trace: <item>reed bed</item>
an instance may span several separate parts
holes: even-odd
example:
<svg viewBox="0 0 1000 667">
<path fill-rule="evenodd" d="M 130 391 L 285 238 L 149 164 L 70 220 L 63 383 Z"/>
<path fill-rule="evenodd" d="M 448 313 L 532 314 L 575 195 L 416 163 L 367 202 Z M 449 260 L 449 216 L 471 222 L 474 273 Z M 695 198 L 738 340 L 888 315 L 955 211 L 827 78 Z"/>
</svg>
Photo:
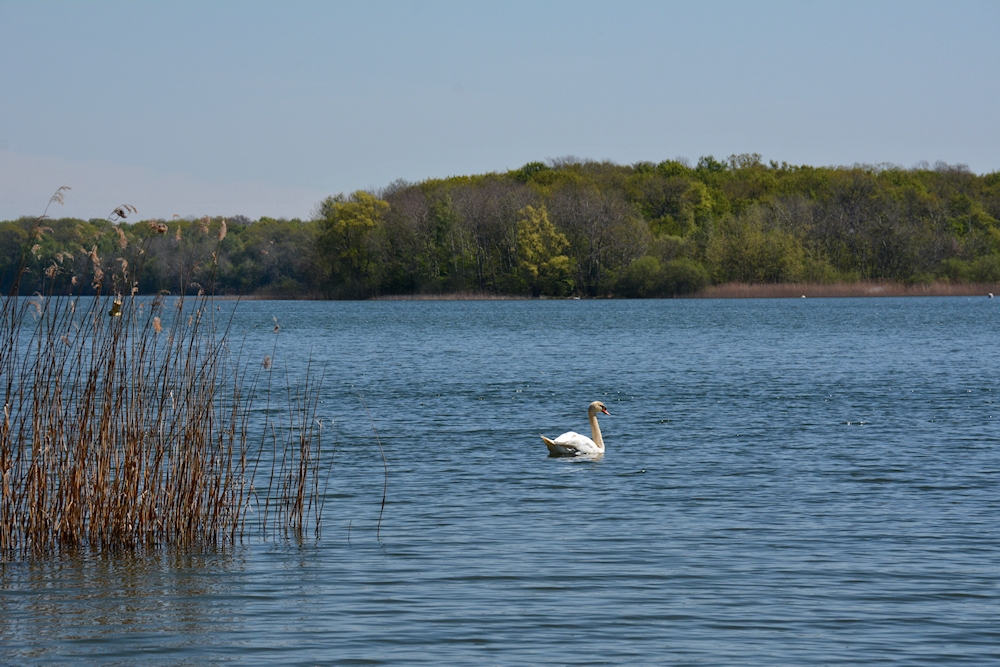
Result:
<svg viewBox="0 0 1000 667">
<path fill-rule="evenodd" d="M 1000 284 L 990 283 L 955 283 L 937 282 L 926 284 L 905 284 L 886 281 L 858 281 L 860 282 L 826 284 L 806 283 L 751 284 L 739 283 L 729 283 L 707 287 L 693 296 L 697 298 L 777 298 L 828 297 L 900 296 L 983 296 L 1000 293 Z"/>
<path fill-rule="evenodd" d="M 103 263 L 93 247 L 87 276 L 73 276 L 66 294 L 54 293 L 60 268 L 55 261 L 46 273 L 48 289 L 25 298 L 18 291 L 26 261 L 22 261 L 15 285 L 0 307 L 0 390 L 3 396 L 3 416 L 0 425 L 0 560 L 10 560 L 67 549 L 88 548 L 103 550 L 230 544 L 241 540 L 249 527 L 267 535 L 301 536 L 320 529 L 322 514 L 321 490 L 322 430 L 315 417 L 320 386 L 310 373 L 300 383 L 274 381 L 273 351 L 266 357 L 230 347 L 230 319 L 222 319 L 209 293 L 192 298 L 138 298 L 130 266 L 141 263 L 149 236 L 165 232 L 165 225 L 153 223 L 145 240 L 132 249 L 112 223 L 135 209 L 118 207 L 108 223 L 122 240 L 119 256 Z M 95 295 L 82 295 L 84 281 L 90 284 Z"/>
</svg>

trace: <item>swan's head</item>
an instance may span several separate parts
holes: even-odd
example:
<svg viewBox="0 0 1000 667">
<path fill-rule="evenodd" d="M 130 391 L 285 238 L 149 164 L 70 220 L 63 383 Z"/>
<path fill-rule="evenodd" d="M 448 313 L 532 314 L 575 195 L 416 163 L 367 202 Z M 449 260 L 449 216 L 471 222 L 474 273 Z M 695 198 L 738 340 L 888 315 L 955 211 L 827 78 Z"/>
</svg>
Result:
<svg viewBox="0 0 1000 667">
<path fill-rule="evenodd" d="M 599 401 L 595 401 L 589 405 L 589 414 L 593 416 L 600 412 L 606 415 L 610 416 L 610 414 L 603 403 Z"/>
</svg>

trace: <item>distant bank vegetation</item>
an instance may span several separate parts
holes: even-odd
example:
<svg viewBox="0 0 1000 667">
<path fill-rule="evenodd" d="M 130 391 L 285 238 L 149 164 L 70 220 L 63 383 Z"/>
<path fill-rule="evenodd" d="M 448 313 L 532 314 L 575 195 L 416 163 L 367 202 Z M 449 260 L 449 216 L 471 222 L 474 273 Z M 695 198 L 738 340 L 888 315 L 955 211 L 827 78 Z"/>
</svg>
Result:
<svg viewBox="0 0 1000 667">
<path fill-rule="evenodd" d="M 682 161 L 625 165 L 568 158 L 527 164 L 510 172 L 393 183 L 379 191 L 332 196 L 319 203 L 312 220 L 227 217 L 228 232 L 220 244 L 216 232 L 223 219 L 122 222 L 109 230 L 103 220 L 47 219 L 41 234 L 31 233 L 33 217 L 0 223 L 0 270 L 5 294 L 27 248 L 29 274 L 22 278 L 21 292 L 46 292 L 85 274 L 95 257 L 113 257 L 116 244 L 145 238 L 151 224 L 166 224 L 169 230 L 148 242 L 138 292 L 245 294 L 281 297 L 364 298 L 379 296 L 472 293 L 534 296 L 647 297 L 690 294 L 718 284 L 824 284 L 881 281 L 903 284 L 1000 282 L 1000 172 L 977 176 L 962 165 L 815 167 L 763 162 L 758 154 L 742 154 L 720 161 L 708 155 L 693 166 Z"/>
</svg>

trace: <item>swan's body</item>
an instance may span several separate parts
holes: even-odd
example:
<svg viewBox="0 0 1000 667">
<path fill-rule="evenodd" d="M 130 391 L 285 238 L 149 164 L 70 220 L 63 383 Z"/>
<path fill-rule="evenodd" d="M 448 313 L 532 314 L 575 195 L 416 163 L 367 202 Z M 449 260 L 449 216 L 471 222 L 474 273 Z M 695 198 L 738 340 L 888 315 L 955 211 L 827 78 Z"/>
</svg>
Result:
<svg viewBox="0 0 1000 667">
<path fill-rule="evenodd" d="M 554 440 L 541 436 L 552 456 L 590 456 L 602 454 L 606 451 L 596 415 L 600 412 L 610 416 L 603 403 L 595 401 L 588 407 L 588 416 L 590 423 L 592 435 L 590 438 L 572 431 L 562 434 Z"/>
</svg>

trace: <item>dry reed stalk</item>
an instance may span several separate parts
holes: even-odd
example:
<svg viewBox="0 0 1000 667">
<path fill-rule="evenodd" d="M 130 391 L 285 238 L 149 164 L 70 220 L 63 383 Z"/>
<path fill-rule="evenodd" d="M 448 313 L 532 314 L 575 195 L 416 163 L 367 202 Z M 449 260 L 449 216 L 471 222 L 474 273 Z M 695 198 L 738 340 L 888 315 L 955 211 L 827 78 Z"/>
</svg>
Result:
<svg viewBox="0 0 1000 667">
<path fill-rule="evenodd" d="M 252 453 L 252 404 L 260 375 L 248 373 L 249 363 L 228 348 L 229 322 L 216 322 L 211 295 L 200 296 L 189 306 L 182 297 L 170 309 L 162 297 L 146 301 L 135 296 L 135 278 L 125 257 L 101 267 L 96 249 L 92 251 L 95 297 L 81 296 L 80 287 L 89 281 L 75 279 L 76 293 L 27 299 L 18 295 L 20 276 L 0 307 L 0 388 L 4 409 L 0 430 L 0 561 L 80 547 L 105 550 L 234 543 L 242 537 L 257 490 L 253 482 L 264 448 Z M 319 489 L 320 433 L 314 426 L 319 390 L 307 374 L 304 385 L 288 392 L 290 427 L 284 430 L 267 409 L 260 432 L 271 437 L 275 461 L 280 453 L 281 463 L 271 476 L 279 484 L 263 489 L 265 510 L 259 521 L 262 534 L 268 535 L 268 507 L 276 511 L 272 534 L 303 536 L 308 529 L 305 520 L 313 516 L 317 534 L 321 520 Z M 133 255 L 131 265 L 140 271 L 150 235 L 167 231 L 154 224 Z M 115 227 L 119 250 L 128 245 L 124 235 Z M 123 205 L 111 217 L 122 217 L 135 209 Z M 267 369 L 267 402 L 270 407 L 271 372 Z"/>
</svg>

